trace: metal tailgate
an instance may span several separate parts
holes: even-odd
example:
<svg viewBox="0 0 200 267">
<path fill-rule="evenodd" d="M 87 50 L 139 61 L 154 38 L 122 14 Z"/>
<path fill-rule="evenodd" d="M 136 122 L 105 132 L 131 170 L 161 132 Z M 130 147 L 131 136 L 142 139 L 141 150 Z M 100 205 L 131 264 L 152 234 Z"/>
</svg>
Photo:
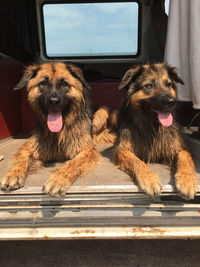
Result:
<svg viewBox="0 0 200 267">
<path fill-rule="evenodd" d="M 102 155 L 102 158 L 97 167 L 92 173 L 83 178 L 78 179 L 69 190 L 65 197 L 59 198 L 52 198 L 42 193 L 42 186 L 48 178 L 52 172 L 59 165 L 51 166 L 47 166 L 29 174 L 24 188 L 10 193 L 0 192 L 0 240 L 55 239 L 61 239 L 126 238 L 200 238 L 200 201 L 199 192 L 194 201 L 187 201 L 183 200 L 176 195 L 173 184 L 173 180 L 168 167 L 158 164 L 150 164 L 148 165 L 158 173 L 163 185 L 163 190 L 161 196 L 153 199 L 143 194 L 129 176 L 124 173 L 111 163 L 112 145 L 99 145 L 98 148 Z M 7 170 L 8 163 L 18 148 L 25 140 L 23 139 L 12 139 L 7 142 L 0 144 L 0 154 L 4 154 L 4 160 L 0 162 L 0 177 Z M 198 184 L 200 184 L 200 170 L 199 165 L 200 161 L 197 160 L 196 165 L 198 180 Z"/>
</svg>

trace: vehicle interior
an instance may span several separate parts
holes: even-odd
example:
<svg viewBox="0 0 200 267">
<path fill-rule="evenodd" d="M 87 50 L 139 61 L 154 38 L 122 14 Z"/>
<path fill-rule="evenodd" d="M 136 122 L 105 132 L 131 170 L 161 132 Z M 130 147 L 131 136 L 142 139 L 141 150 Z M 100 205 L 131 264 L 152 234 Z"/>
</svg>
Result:
<svg viewBox="0 0 200 267">
<path fill-rule="evenodd" d="M 27 101 L 25 88 L 15 91 L 13 89 L 22 76 L 25 66 L 35 64 L 52 61 L 73 62 L 82 68 L 85 78 L 92 88 L 90 95 L 94 109 L 103 105 L 108 107 L 111 111 L 119 106 L 124 94 L 118 87 L 123 76 L 130 67 L 137 64 L 162 62 L 164 58 L 168 20 L 164 0 L 106 1 L 93 1 L 17 0 L 2 0 L 0 14 L 0 74 L 0 178 L 5 173 L 14 154 L 30 135 L 36 124 L 36 118 Z M 198 109 L 194 109 L 191 102 L 178 101 L 178 109 L 177 120 L 181 127 L 184 138 L 194 158 L 199 188 L 197 195 L 194 200 L 187 201 L 178 196 L 174 187 L 171 172 L 168 166 L 157 164 L 149 164 L 150 168 L 154 170 L 160 177 L 163 187 L 160 197 L 152 198 L 144 194 L 130 177 L 112 164 L 112 144 L 101 144 L 97 146 L 102 156 L 102 160 L 94 171 L 83 178 L 79 178 L 71 187 L 64 198 L 52 198 L 42 193 L 42 187 L 57 164 L 50 164 L 38 170 L 30 172 L 23 188 L 7 193 L 0 191 L 0 239 L 34 239 L 113 238 L 181 238 L 200 237 L 199 225 L 200 159 L 200 113 Z"/>
</svg>

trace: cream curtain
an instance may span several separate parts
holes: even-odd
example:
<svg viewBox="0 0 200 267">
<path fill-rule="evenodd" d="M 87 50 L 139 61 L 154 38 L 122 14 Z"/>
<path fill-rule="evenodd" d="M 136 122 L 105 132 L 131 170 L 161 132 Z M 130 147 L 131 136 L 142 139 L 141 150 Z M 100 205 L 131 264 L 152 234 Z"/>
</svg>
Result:
<svg viewBox="0 0 200 267">
<path fill-rule="evenodd" d="M 193 108 L 200 109 L 200 0 L 170 0 L 169 12 L 168 25 L 166 45 L 165 50 L 165 61 L 170 64 L 176 67 L 178 71 L 180 76 L 184 81 L 185 85 L 179 85 L 178 95 L 178 99 L 182 101 L 193 101 Z"/>
</svg>

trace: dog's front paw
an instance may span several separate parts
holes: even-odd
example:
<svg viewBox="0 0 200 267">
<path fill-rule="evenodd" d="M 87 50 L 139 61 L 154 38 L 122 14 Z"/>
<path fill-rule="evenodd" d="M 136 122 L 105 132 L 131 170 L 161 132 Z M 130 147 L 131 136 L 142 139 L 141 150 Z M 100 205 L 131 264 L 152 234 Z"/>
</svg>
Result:
<svg viewBox="0 0 200 267">
<path fill-rule="evenodd" d="M 6 176 L 1 179 L 1 190 L 5 191 L 9 191 L 18 189 L 24 186 L 24 182 L 25 178 L 24 177 L 9 175 Z"/>
<path fill-rule="evenodd" d="M 160 193 L 162 189 L 162 186 L 160 182 L 159 178 L 156 173 L 152 172 L 153 173 L 149 173 L 144 177 L 140 177 L 140 179 L 138 179 L 138 183 L 141 190 L 143 190 L 147 194 L 153 197 L 158 196 Z"/>
<path fill-rule="evenodd" d="M 175 184 L 178 194 L 183 198 L 188 200 L 193 199 L 194 199 L 194 197 L 197 192 L 198 187 L 197 185 L 197 181 L 195 175 L 184 172 L 180 172 L 175 175 Z"/>
<path fill-rule="evenodd" d="M 56 196 L 54 197 L 60 196 L 64 196 L 66 192 L 70 185 L 67 182 L 67 181 L 59 177 L 53 176 L 46 182 L 46 183 L 43 188 L 43 192 L 51 196 Z"/>
</svg>

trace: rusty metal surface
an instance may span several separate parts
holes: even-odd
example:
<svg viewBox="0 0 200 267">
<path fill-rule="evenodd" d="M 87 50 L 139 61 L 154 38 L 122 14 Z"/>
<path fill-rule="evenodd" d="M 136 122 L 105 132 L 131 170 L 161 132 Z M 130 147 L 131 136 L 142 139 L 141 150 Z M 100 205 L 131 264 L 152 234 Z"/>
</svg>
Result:
<svg viewBox="0 0 200 267">
<path fill-rule="evenodd" d="M 200 238 L 200 191 L 194 201 L 186 201 L 178 197 L 171 183 L 171 179 L 168 168 L 157 164 L 150 167 L 158 172 L 164 185 L 164 189 L 161 195 L 156 198 L 152 198 L 142 193 L 130 178 L 125 174 L 116 168 L 110 161 L 111 146 L 99 146 L 99 149 L 102 154 L 102 160 L 97 169 L 93 173 L 82 179 L 80 179 L 73 185 L 65 196 L 61 198 L 52 198 L 46 195 L 42 194 L 41 189 L 44 182 L 52 172 L 52 168 L 44 168 L 33 174 L 29 175 L 26 186 L 20 190 L 10 193 L 0 192 L 0 240 L 72 239 L 141 239 Z M 0 162 L 0 176 L 6 170 L 8 163 L 17 149 L 25 141 L 23 140 L 10 140 L 6 143 L 0 145 L 0 154 L 4 154 L 5 159 Z M 200 173 L 197 174 L 199 179 Z"/>
<path fill-rule="evenodd" d="M 164 199 L 158 198 L 152 199 L 145 196 L 136 196 L 130 193 L 122 194 L 117 193 L 107 194 L 102 194 L 70 194 L 62 199 L 52 199 L 47 196 L 37 195 L 28 196 L 26 195 L 16 195 L 3 197 L 3 195 L 0 196 L 0 240 L 24 240 L 47 239 L 125 239 L 149 239 L 156 238 L 160 239 L 181 238 L 200 238 L 200 202 L 198 198 L 193 202 L 182 201 L 179 199 Z"/>
<path fill-rule="evenodd" d="M 12 229 L 0 229 L 0 234 L 1 240 L 59 240 L 82 239 L 189 239 L 200 239 L 200 227 L 187 227 L 183 228 L 175 227 L 115 227 L 91 228 L 93 227 L 85 228 L 55 228 L 48 229 L 50 228 L 44 228 L 32 229 L 28 228 Z"/>
</svg>

